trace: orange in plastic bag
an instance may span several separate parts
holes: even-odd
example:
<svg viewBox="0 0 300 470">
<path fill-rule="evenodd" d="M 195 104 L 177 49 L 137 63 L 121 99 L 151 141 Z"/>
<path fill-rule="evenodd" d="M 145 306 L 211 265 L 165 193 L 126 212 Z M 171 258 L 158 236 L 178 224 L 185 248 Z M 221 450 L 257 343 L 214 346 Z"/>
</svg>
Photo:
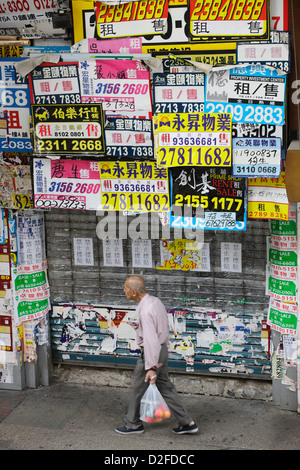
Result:
<svg viewBox="0 0 300 470">
<path fill-rule="evenodd" d="M 142 398 L 140 406 L 140 420 L 150 423 L 156 422 L 160 422 L 164 419 L 170 418 L 171 414 L 169 409 L 165 401 L 157 388 L 156 384 L 149 384 L 148 388 Z"/>
</svg>

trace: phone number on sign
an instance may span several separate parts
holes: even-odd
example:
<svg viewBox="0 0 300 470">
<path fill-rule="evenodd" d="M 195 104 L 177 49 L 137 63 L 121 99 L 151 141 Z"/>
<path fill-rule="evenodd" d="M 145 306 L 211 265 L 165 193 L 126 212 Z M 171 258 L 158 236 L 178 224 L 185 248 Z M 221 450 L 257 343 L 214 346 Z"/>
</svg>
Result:
<svg viewBox="0 0 300 470">
<path fill-rule="evenodd" d="M 70 183 L 64 182 L 51 182 L 49 189 L 50 192 L 56 192 L 79 193 L 84 194 L 82 193 L 93 194 L 98 194 L 100 191 L 101 186 L 100 183 L 95 183 L 97 184 L 91 183 L 76 183 L 68 182 Z"/>
<path fill-rule="evenodd" d="M 231 153 L 228 148 L 222 149 L 218 148 L 212 149 L 214 148 L 203 149 L 199 148 L 195 149 L 178 147 L 164 149 L 163 148 L 159 149 L 158 162 L 159 166 L 182 166 L 189 165 L 196 166 L 194 165 L 203 166 L 231 166 Z"/>
<path fill-rule="evenodd" d="M 201 0 L 196 0 L 192 8 L 191 20 L 195 21 L 236 20 L 241 20 L 245 21 L 252 20 L 258 20 L 260 17 L 266 4 L 265 0 L 241 0 L 225 1 L 222 5 L 222 0 L 205 0 L 205 2 Z"/>
<path fill-rule="evenodd" d="M 74 151 L 72 152 L 79 151 L 79 152 L 88 151 L 99 152 L 103 150 L 101 140 L 85 140 L 81 139 L 69 141 L 56 139 L 58 140 L 37 140 L 36 145 L 36 152 L 69 152 Z"/>
<path fill-rule="evenodd" d="M 102 184 L 105 189 L 106 192 L 126 192 L 137 193 L 141 192 L 152 193 L 160 192 L 159 190 L 159 186 L 160 182 L 159 181 L 153 182 L 156 184 L 132 183 L 124 183 L 120 182 L 111 184 L 111 180 L 102 180 Z M 162 191 L 165 192 L 164 188 L 162 186 Z"/>
<path fill-rule="evenodd" d="M 235 122 L 241 122 L 263 124 L 267 124 L 282 125 L 284 122 L 284 118 L 283 109 L 279 107 L 274 106 L 274 107 L 262 105 L 263 106 L 255 106 L 249 105 L 244 107 L 238 104 L 226 104 L 220 103 L 216 104 L 211 102 L 205 102 L 205 113 L 230 112 L 232 115 L 232 120 Z"/>
<path fill-rule="evenodd" d="M 142 194 L 108 193 L 102 193 L 101 200 L 102 210 L 109 210 L 132 211 L 136 211 L 159 212 L 169 211 L 169 197 L 165 194 L 161 195 L 155 194 Z"/>
<path fill-rule="evenodd" d="M 86 208 L 86 198 L 83 196 L 71 196 L 59 195 L 61 196 L 53 195 L 41 195 L 35 197 L 35 208 L 51 208 L 74 209 L 80 209 L 82 210 Z"/>
</svg>

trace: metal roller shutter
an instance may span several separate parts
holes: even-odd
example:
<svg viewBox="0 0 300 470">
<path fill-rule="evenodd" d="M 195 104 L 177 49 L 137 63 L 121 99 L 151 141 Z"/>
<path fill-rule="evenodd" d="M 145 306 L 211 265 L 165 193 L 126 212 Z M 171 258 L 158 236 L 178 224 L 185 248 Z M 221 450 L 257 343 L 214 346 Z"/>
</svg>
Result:
<svg viewBox="0 0 300 470">
<path fill-rule="evenodd" d="M 175 270 L 169 271 L 157 270 L 156 266 L 160 265 L 160 239 L 151 239 L 152 257 L 152 268 L 132 268 L 131 238 L 122 239 L 123 253 L 123 267 L 104 267 L 103 254 L 103 241 L 96 236 L 96 227 L 106 214 L 89 211 L 53 210 L 45 213 L 48 263 L 52 305 L 51 324 L 52 354 L 54 362 L 75 363 L 98 366 L 131 367 L 137 356 L 137 352 L 126 337 L 119 337 L 113 349 L 102 348 L 103 340 L 112 337 L 107 324 L 103 325 L 95 313 L 103 305 L 116 321 L 115 310 L 121 312 L 128 303 L 123 292 L 123 283 L 129 274 L 142 274 L 146 281 L 148 292 L 159 297 L 169 311 L 171 351 L 169 357 L 171 371 L 229 375 L 271 379 L 271 365 L 267 354 L 269 333 L 265 324 L 269 297 L 265 295 L 266 259 L 266 238 L 269 233 L 268 221 L 248 220 L 247 230 L 243 232 L 205 231 L 204 242 L 209 244 L 210 254 L 210 272 L 200 272 Z M 241 244 L 242 252 L 242 273 L 222 272 L 220 255 L 222 241 Z M 94 266 L 75 266 L 73 238 L 92 238 Z M 120 233 L 124 235 L 134 216 L 120 216 Z M 171 228 L 170 239 L 175 238 Z M 133 313 L 136 305 L 131 305 Z"/>
</svg>

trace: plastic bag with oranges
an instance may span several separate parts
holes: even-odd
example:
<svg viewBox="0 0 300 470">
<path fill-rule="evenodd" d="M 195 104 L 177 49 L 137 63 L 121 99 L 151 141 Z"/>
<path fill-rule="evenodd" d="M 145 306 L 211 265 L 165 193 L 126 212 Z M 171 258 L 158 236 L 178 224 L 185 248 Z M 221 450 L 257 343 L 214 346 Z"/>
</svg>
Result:
<svg viewBox="0 0 300 470">
<path fill-rule="evenodd" d="M 166 403 L 155 384 L 149 384 L 148 388 L 142 398 L 140 406 L 140 420 L 150 423 L 156 422 L 160 422 L 164 419 L 169 418 L 171 414 L 169 409 Z"/>
</svg>

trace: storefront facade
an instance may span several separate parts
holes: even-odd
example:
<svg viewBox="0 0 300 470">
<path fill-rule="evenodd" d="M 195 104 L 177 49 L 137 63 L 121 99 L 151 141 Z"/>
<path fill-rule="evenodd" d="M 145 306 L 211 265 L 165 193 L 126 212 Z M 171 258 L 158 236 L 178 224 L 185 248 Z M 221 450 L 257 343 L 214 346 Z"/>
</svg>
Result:
<svg viewBox="0 0 300 470">
<path fill-rule="evenodd" d="M 137 322 L 134 305 L 128 304 L 123 292 L 124 280 L 133 273 L 144 276 L 149 293 L 158 296 L 167 307 L 170 329 L 170 371 L 186 377 L 241 378 L 272 382 L 275 404 L 288 389 L 285 408 L 297 410 L 297 311 L 297 220 L 298 201 L 291 172 L 287 167 L 291 142 L 298 139 L 296 47 L 298 7 L 283 0 L 227 2 L 143 1 L 115 4 L 73 1 L 71 19 L 67 9 L 53 12 L 46 48 L 37 37 L 30 38 L 32 45 L 22 49 L 21 58 L 1 58 L 3 134 L 1 144 L 2 193 L 1 354 L 3 363 L 0 388 L 22 388 L 49 384 L 52 365 L 90 367 L 97 373 L 104 368 L 132 369 L 139 354 L 135 333 Z M 135 24 L 135 36 L 131 38 L 129 24 Z M 236 37 L 231 36 L 232 27 L 236 28 Z"/>
</svg>

